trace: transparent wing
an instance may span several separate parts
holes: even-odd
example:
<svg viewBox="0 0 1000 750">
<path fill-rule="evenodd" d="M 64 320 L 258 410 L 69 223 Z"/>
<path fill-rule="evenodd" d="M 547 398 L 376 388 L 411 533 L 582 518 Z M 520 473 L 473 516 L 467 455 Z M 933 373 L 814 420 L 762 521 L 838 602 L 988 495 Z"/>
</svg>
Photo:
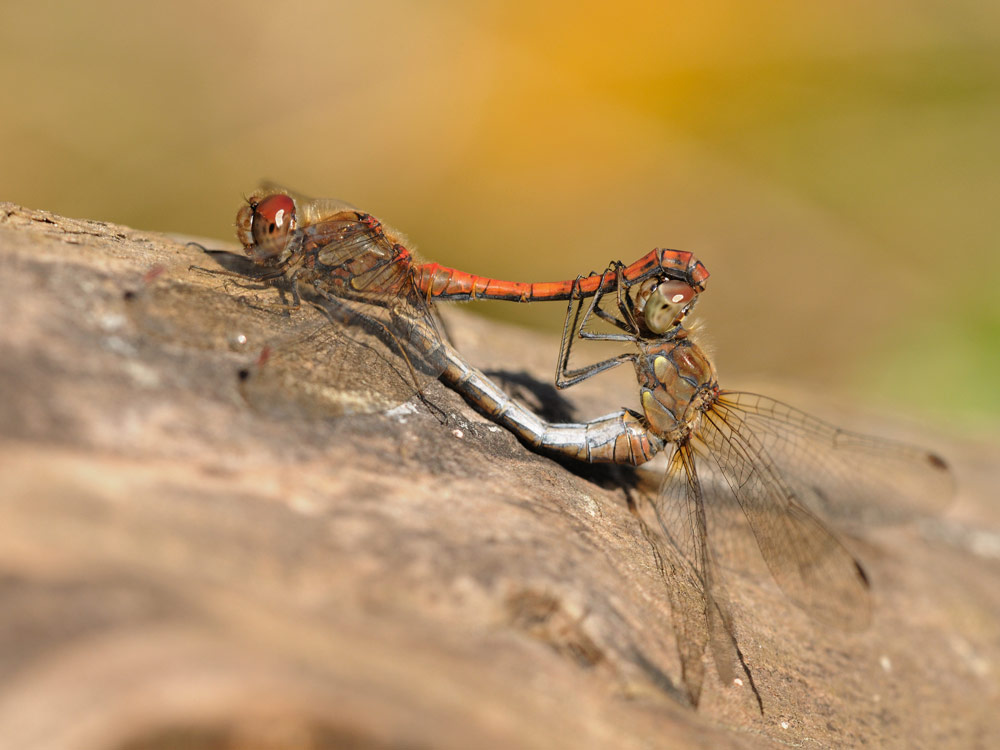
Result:
<svg viewBox="0 0 1000 750">
<path fill-rule="evenodd" d="M 826 517 L 865 523 L 901 521 L 922 514 L 934 514 L 947 505 L 954 493 L 953 477 L 944 461 L 932 452 L 913 446 L 839 429 L 784 403 L 756 394 L 724 391 L 715 409 L 723 419 L 744 424 L 755 437 L 799 502 Z"/>
<path fill-rule="evenodd" d="M 650 506 L 654 519 L 654 524 L 642 523 L 643 532 L 652 547 L 671 602 L 672 619 L 682 666 L 682 679 L 693 704 L 697 705 L 704 677 L 703 655 L 710 648 L 721 682 L 729 684 L 736 676 L 738 671 L 745 675 L 759 704 L 760 697 L 738 647 L 728 602 L 709 542 L 704 493 L 695 461 L 696 457 L 687 444 L 675 446 L 655 500 Z"/>
<path fill-rule="evenodd" d="M 779 467 L 772 459 L 763 442 L 742 418 L 742 412 L 724 405 L 706 412 L 697 434 L 700 450 L 717 470 L 717 480 L 703 486 L 704 503 L 716 511 L 712 530 L 718 549 L 725 550 L 735 526 L 732 510 L 738 507 L 749 526 L 758 549 L 772 576 L 788 597 L 819 621 L 850 629 L 863 629 L 870 621 L 870 598 L 868 581 L 860 565 L 841 542 L 818 517 L 804 506 L 796 486 L 785 481 Z"/>
<path fill-rule="evenodd" d="M 327 318 L 327 323 L 314 328 L 306 334 L 265 348 L 256 362 L 241 372 L 240 392 L 255 409 L 275 416 L 323 418 L 387 410 L 420 392 L 443 371 L 444 363 L 433 356 L 439 340 L 433 324 L 402 317 L 396 309 L 355 302 L 348 303 L 332 298 L 315 302 Z"/>
</svg>

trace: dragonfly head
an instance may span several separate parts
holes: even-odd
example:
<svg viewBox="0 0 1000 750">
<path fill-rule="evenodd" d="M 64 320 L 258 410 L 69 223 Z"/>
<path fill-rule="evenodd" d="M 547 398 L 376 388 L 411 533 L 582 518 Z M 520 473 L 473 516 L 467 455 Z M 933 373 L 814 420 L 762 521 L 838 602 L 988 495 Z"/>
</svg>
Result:
<svg viewBox="0 0 1000 750">
<path fill-rule="evenodd" d="M 297 227 L 297 214 L 295 200 L 286 193 L 278 192 L 266 196 L 252 195 L 238 213 L 236 223 L 238 237 L 244 247 L 244 251 L 254 262 L 268 266 L 280 264 L 286 257 L 289 235 Z"/>
<path fill-rule="evenodd" d="M 693 287 L 682 281 L 669 279 L 665 280 L 653 277 L 641 283 L 635 294 L 633 305 L 637 320 L 645 330 L 657 337 L 664 336 L 680 325 L 697 300 L 698 293 Z"/>
</svg>

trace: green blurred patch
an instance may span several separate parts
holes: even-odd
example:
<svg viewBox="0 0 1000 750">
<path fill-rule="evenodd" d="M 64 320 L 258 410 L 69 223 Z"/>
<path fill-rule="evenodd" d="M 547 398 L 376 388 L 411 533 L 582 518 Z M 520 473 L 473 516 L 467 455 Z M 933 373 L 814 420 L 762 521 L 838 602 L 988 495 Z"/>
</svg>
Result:
<svg viewBox="0 0 1000 750">
<path fill-rule="evenodd" d="M 971 425 L 993 424 L 1000 411 L 1000 300 L 984 307 L 978 303 L 985 298 L 976 294 L 965 304 L 939 315 L 929 314 L 926 329 L 918 336 L 909 334 L 879 360 L 860 364 L 853 383 L 856 389 L 929 415 Z"/>
</svg>

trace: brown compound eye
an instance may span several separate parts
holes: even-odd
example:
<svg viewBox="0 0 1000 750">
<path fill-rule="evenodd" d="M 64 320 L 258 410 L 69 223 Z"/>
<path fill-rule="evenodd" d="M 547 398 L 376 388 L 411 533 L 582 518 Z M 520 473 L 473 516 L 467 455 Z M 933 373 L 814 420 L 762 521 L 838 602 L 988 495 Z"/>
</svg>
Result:
<svg viewBox="0 0 1000 750">
<path fill-rule="evenodd" d="M 265 198 L 255 205 L 251 205 L 252 213 L 250 228 L 254 245 L 252 249 L 254 257 L 258 260 L 265 260 L 279 255 L 285 248 L 288 235 L 296 226 L 295 202 L 290 196 L 283 194 L 275 194 Z"/>
<path fill-rule="evenodd" d="M 654 334 L 662 334 L 679 323 L 686 313 L 688 307 L 696 295 L 696 291 L 689 285 L 684 282 L 672 280 L 659 284 L 650 293 L 642 308 L 643 319 L 647 328 Z"/>
</svg>

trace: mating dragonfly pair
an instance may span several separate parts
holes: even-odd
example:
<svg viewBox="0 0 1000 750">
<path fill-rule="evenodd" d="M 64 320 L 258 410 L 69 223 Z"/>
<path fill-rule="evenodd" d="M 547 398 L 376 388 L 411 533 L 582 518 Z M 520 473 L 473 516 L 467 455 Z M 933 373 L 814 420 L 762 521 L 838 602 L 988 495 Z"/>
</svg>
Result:
<svg viewBox="0 0 1000 750">
<path fill-rule="evenodd" d="M 737 644 L 716 554 L 742 519 L 776 582 L 792 600 L 820 621 L 848 628 L 862 628 L 870 617 L 869 586 L 862 567 L 820 517 L 832 513 L 860 519 L 875 510 L 882 517 L 935 510 L 950 496 L 951 475 L 940 457 L 918 448 L 844 431 L 768 397 L 721 389 L 714 366 L 683 325 L 710 275 L 692 253 L 656 249 L 630 265 L 613 262 L 606 271 L 560 282 L 524 283 L 485 278 L 415 259 L 399 238 L 373 217 L 336 200 L 308 200 L 281 189 L 267 188 L 251 196 L 237 215 L 237 232 L 253 269 L 243 277 L 284 291 L 297 307 L 304 296 L 332 322 L 326 332 L 275 350 L 265 348 L 256 364 L 242 373 L 243 389 L 259 403 L 305 384 L 344 391 L 379 388 L 380 370 L 396 370 L 396 381 L 409 384 L 404 393 L 415 393 L 428 378 L 439 378 L 534 449 L 585 461 L 639 465 L 666 451 L 667 467 L 655 497 L 637 516 L 667 583 L 685 690 L 695 705 L 702 690 L 705 652 L 712 653 L 720 679 L 727 681 L 741 671 L 754 684 Z M 565 388 L 626 362 L 635 367 L 642 412 L 625 409 L 581 424 L 548 422 L 524 407 L 463 358 L 442 335 L 433 308 L 436 300 L 568 301 L 555 385 Z M 629 351 L 576 369 L 570 365 L 572 349 L 586 339 L 625 343 Z M 356 354 L 361 331 L 383 342 L 381 362 L 362 361 Z M 385 404 L 368 393 L 340 402 L 339 411 L 362 411 Z M 337 350 L 342 341 L 356 346 L 351 355 Z"/>
</svg>

